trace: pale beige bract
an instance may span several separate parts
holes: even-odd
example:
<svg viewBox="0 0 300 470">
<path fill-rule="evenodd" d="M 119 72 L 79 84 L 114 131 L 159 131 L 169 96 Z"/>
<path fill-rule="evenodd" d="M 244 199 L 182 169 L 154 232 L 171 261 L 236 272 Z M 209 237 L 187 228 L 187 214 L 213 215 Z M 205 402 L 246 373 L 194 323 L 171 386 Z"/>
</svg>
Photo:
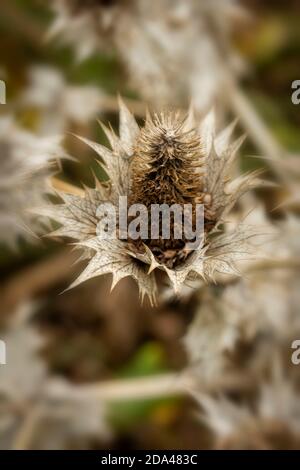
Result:
<svg viewBox="0 0 300 470">
<path fill-rule="evenodd" d="M 192 97 L 196 109 L 205 111 L 216 99 L 223 98 L 225 77 L 224 62 L 235 74 L 240 75 L 245 69 L 243 62 L 233 46 L 231 35 L 237 24 L 244 22 L 247 15 L 239 3 L 234 0 L 151 0 L 122 0 L 79 2 L 75 0 L 56 0 L 54 4 L 55 18 L 49 33 L 49 37 L 58 37 L 62 42 L 74 46 L 77 59 L 81 61 L 97 51 L 116 51 L 118 57 L 123 65 L 129 80 L 129 84 L 147 101 L 159 108 L 162 104 L 179 106 L 186 105 Z"/>
<path fill-rule="evenodd" d="M 97 209 L 101 203 L 110 202 L 117 204 L 119 196 L 130 196 L 130 186 L 133 161 L 138 157 L 138 149 L 135 145 L 141 131 L 134 118 L 122 101 L 120 107 L 120 124 L 119 137 L 109 128 L 102 126 L 111 146 L 111 150 L 100 144 L 81 138 L 85 142 L 99 155 L 110 178 L 109 185 L 104 185 L 97 181 L 95 188 L 85 188 L 84 196 L 62 193 L 58 193 L 64 202 L 56 205 L 51 204 L 39 210 L 40 214 L 45 215 L 58 222 L 62 226 L 52 235 L 73 238 L 89 260 L 86 268 L 72 285 L 73 287 L 89 279 L 103 274 L 112 273 L 113 277 L 112 287 L 125 276 L 131 276 L 136 280 L 142 299 L 146 294 L 154 304 L 157 294 L 157 288 L 154 271 L 158 268 L 166 272 L 175 291 L 179 291 L 183 284 L 192 278 L 199 277 L 205 281 L 213 279 L 215 272 L 231 273 L 236 272 L 235 261 L 249 254 L 249 239 L 257 233 L 254 228 L 241 223 L 232 231 L 221 228 L 227 214 L 241 195 L 258 184 L 257 175 L 253 174 L 240 177 L 232 181 L 230 177 L 231 168 L 243 141 L 242 137 L 230 144 L 231 135 L 234 129 L 234 124 L 228 127 L 220 133 L 216 133 L 213 110 L 199 124 L 195 123 L 192 111 L 184 122 L 184 132 L 197 132 L 200 138 L 199 153 L 203 175 L 199 194 L 204 192 L 209 196 L 207 209 L 216 216 L 214 227 L 206 232 L 204 247 L 192 252 L 183 263 L 171 269 L 158 262 L 150 248 L 145 246 L 144 253 L 140 252 L 127 242 L 117 239 L 105 240 L 95 235 L 98 222 Z M 151 132 L 155 132 L 155 118 L 148 116 L 152 123 Z"/>
</svg>

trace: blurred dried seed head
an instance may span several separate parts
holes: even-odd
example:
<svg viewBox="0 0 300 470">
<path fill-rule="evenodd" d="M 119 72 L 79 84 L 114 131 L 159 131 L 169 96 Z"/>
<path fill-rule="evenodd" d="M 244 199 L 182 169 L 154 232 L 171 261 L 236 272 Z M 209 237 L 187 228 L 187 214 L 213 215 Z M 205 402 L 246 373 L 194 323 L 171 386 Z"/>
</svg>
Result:
<svg viewBox="0 0 300 470">
<path fill-rule="evenodd" d="M 110 184 L 101 185 L 97 180 L 95 189 L 87 188 L 83 197 L 61 193 L 63 203 L 42 208 L 38 212 L 55 220 L 61 224 L 61 228 L 55 231 L 54 235 L 70 237 L 76 239 L 86 258 L 91 258 L 85 270 L 73 284 L 74 286 L 92 277 L 107 273 L 113 273 L 113 286 L 122 278 L 130 275 L 137 281 L 142 298 L 146 293 L 153 303 L 156 296 L 156 283 L 153 271 L 158 268 L 166 272 L 176 292 L 190 278 L 200 276 L 203 280 L 211 279 L 216 271 L 225 272 L 235 272 L 234 261 L 248 254 L 248 240 L 257 232 L 251 227 L 241 224 L 232 231 L 224 232 L 224 218 L 243 193 L 260 183 L 255 174 L 249 175 L 230 181 L 231 168 L 243 139 L 230 143 L 230 139 L 234 124 L 217 134 L 215 130 L 214 113 L 210 113 L 204 118 L 199 126 L 194 120 L 192 112 L 184 119 L 179 120 L 178 115 L 164 114 L 149 117 L 143 129 L 139 128 L 134 118 L 121 101 L 120 120 L 120 137 L 116 136 L 113 131 L 103 126 L 104 131 L 112 146 L 112 150 L 83 138 L 81 139 L 94 149 L 103 160 L 105 168 L 110 177 Z M 183 203 L 188 200 L 195 204 L 199 199 L 204 205 L 204 214 L 205 238 L 203 247 L 179 257 L 185 246 L 171 245 L 172 254 L 167 253 L 171 247 L 161 242 L 159 256 L 149 240 L 144 243 L 117 239 L 103 239 L 97 235 L 97 226 L 101 219 L 97 211 L 100 205 L 108 202 L 118 209 L 119 196 L 128 196 L 129 201 L 142 201 L 146 205 L 150 203 L 163 201 Z M 170 257 L 177 261 L 170 264 Z"/>
<path fill-rule="evenodd" d="M 41 351 L 45 346 L 46 340 L 30 320 L 35 312 L 33 304 L 25 304 L 20 306 L 11 323 L 1 334 L 6 345 L 8 362 L 6 366 L 1 368 L 0 381 L 0 449 L 10 449 L 19 444 L 18 437 L 24 423 L 28 417 L 33 417 L 34 425 L 26 438 L 26 448 L 42 450 L 43 449 L 67 449 L 73 446 L 87 445 L 91 439 L 107 441 L 111 435 L 109 426 L 106 420 L 106 413 L 104 404 L 94 397 L 81 396 L 76 385 L 67 382 L 56 376 L 50 376 L 46 363 L 41 356 Z"/>
<path fill-rule="evenodd" d="M 292 378 L 286 375 L 281 364 L 276 356 L 270 356 L 269 361 L 273 363 L 273 374 L 268 378 L 259 378 L 253 383 L 256 392 L 254 398 L 240 397 L 239 401 L 232 398 L 214 397 L 203 394 L 194 394 L 201 408 L 200 416 L 202 421 L 212 430 L 214 441 L 214 448 L 221 449 L 241 450 L 245 449 L 254 450 L 279 450 L 298 449 L 300 442 L 300 412 L 298 396 L 299 388 Z M 277 354 L 276 348 L 273 352 Z"/>
<path fill-rule="evenodd" d="M 31 442 L 31 448 L 41 450 L 66 450 L 72 448 L 88 448 L 95 442 L 102 444 L 103 442 L 107 443 L 111 437 L 112 433 L 106 417 L 106 405 L 94 396 L 88 397 L 80 395 L 80 389 L 77 385 L 69 383 L 57 378 L 54 381 L 53 378 L 50 386 L 48 382 L 48 388 L 44 394 L 44 400 L 40 414 L 40 418 Z"/>
<path fill-rule="evenodd" d="M 190 362 L 199 372 L 204 379 L 215 379 L 218 375 L 241 366 L 242 350 L 247 351 L 249 361 L 252 351 L 258 348 L 261 338 L 268 338 L 274 341 L 287 341 L 300 330 L 300 319 L 298 310 L 300 295 L 298 287 L 300 278 L 299 257 L 299 221 L 291 217 L 276 224 L 276 230 L 259 208 L 251 217 L 252 223 L 256 223 L 263 235 L 265 243 L 256 249 L 256 253 L 262 262 L 266 262 L 266 267 L 248 272 L 244 277 L 236 279 L 224 286 L 203 288 L 199 295 L 199 306 L 195 317 L 189 328 L 184 340 Z M 262 368 L 264 359 L 263 355 L 258 356 L 252 368 Z M 277 266 L 272 268 L 272 264 L 268 265 L 268 261 L 276 261 Z"/>
<path fill-rule="evenodd" d="M 55 136 L 44 138 L 39 138 L 15 125 L 12 117 L 1 117 L 0 123 L 0 240 L 12 247 L 16 247 L 19 237 L 32 240 L 35 231 L 40 229 L 39 225 L 30 210 L 37 205 L 42 204 L 45 199 L 45 188 L 48 178 L 55 170 L 57 159 L 66 156 L 60 144 L 62 138 Z"/>
<path fill-rule="evenodd" d="M 299 386 L 300 382 L 299 369 L 292 364 L 292 343 L 300 335 L 299 308 L 299 220 L 287 215 L 286 219 L 277 223 L 277 230 L 262 247 L 265 253 L 264 261 L 276 261 L 276 266 L 268 265 L 263 268 L 250 271 L 244 278 L 234 280 L 225 286 L 203 288 L 199 295 L 199 309 L 184 340 L 193 373 L 203 381 L 210 383 L 227 374 L 241 373 L 241 386 L 250 376 L 250 382 L 246 387 L 226 396 L 211 396 L 194 391 L 202 409 L 201 416 L 213 433 L 215 448 L 230 449 L 295 449 L 299 447 L 300 432 Z M 258 209 L 252 216 L 252 222 L 264 227 L 271 226 L 262 210 Z"/>
<path fill-rule="evenodd" d="M 235 26 L 246 19 L 245 11 L 233 0 L 187 0 L 183 2 L 179 0 L 134 0 L 107 2 L 86 2 L 79 8 L 70 0 L 57 0 L 55 4 L 56 18 L 50 32 L 51 36 L 59 36 L 64 41 L 75 45 L 78 58 L 83 59 L 96 50 L 115 50 L 128 74 L 130 84 L 145 99 L 158 107 L 164 104 L 186 106 L 192 97 L 196 109 L 205 111 L 217 97 L 221 97 L 224 92 L 224 81 L 226 74 L 224 64 L 236 74 L 240 74 L 244 67 L 240 58 L 231 44 L 231 34 Z"/>
<path fill-rule="evenodd" d="M 52 7 L 55 13 L 55 19 L 48 33 L 49 38 L 58 36 L 64 44 L 75 45 L 78 60 L 83 60 L 98 50 L 110 50 L 112 46 L 112 41 L 117 27 L 119 15 L 123 13 L 123 8 L 126 8 L 126 4 L 132 3 L 131 0 L 91 0 L 82 2 L 77 0 L 55 0 Z M 80 31 L 80 36 L 77 32 Z"/>
<path fill-rule="evenodd" d="M 47 375 L 46 365 L 40 357 L 39 352 L 43 345 L 44 341 L 38 330 L 31 325 L 28 319 L 34 311 L 33 305 L 29 304 L 24 304 L 19 306 L 12 323 L 6 328 L 1 330 L 1 337 L 5 342 L 6 346 L 7 360 L 6 366 L 1 367 L 0 382 L 0 449 L 11 448 L 14 436 L 22 420 L 22 416 L 31 400 L 34 400 Z"/>
</svg>

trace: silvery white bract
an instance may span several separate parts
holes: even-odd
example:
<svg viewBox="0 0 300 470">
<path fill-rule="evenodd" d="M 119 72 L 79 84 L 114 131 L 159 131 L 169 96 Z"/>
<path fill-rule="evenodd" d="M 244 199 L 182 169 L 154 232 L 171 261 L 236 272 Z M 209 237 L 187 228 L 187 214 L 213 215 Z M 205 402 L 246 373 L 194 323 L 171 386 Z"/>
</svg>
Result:
<svg viewBox="0 0 300 470">
<path fill-rule="evenodd" d="M 260 259 L 267 264 L 264 268 L 250 270 L 243 278 L 236 278 L 226 285 L 203 289 L 199 294 L 200 306 L 184 340 L 193 373 L 202 380 L 212 383 L 222 377 L 237 373 L 241 375 L 240 380 L 241 388 L 237 396 L 212 396 L 197 390 L 193 392 L 201 407 L 201 420 L 205 422 L 212 431 L 216 448 L 229 449 L 271 449 L 298 448 L 300 440 L 299 371 L 292 361 L 294 338 L 299 338 L 300 328 L 299 305 L 300 300 L 299 287 L 300 272 L 299 267 L 299 220 L 290 216 L 276 224 L 276 232 L 270 237 L 272 225 L 266 218 L 263 212 L 260 208 L 251 219 L 262 227 L 262 232 L 269 226 L 269 236 L 261 249 L 266 255 Z"/>
</svg>

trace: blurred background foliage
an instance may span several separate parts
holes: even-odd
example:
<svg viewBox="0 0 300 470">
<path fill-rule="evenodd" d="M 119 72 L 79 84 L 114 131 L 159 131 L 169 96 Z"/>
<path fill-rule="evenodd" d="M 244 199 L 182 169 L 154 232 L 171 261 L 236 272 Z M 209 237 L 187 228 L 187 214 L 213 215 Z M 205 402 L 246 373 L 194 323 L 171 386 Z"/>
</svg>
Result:
<svg viewBox="0 0 300 470">
<path fill-rule="evenodd" d="M 180 369 L 185 362 L 184 350 L 178 343 L 193 311 L 188 305 L 181 306 L 175 302 L 154 312 L 139 306 L 136 293 L 130 280 L 124 281 L 124 286 L 118 286 L 112 295 L 113 299 L 107 297 L 108 281 L 100 279 L 94 280 L 62 296 L 57 295 L 70 283 L 67 279 L 42 294 L 37 307 L 36 322 L 47 337 L 47 344 L 42 352 L 50 370 L 77 383 L 87 382 L 105 378 L 134 377 Z M 249 70 L 242 82 L 244 90 L 278 140 L 293 154 L 300 153 L 300 107 L 291 103 L 291 82 L 300 78 L 300 4 L 297 0 L 275 1 L 244 0 L 244 4 L 250 8 L 253 18 L 248 26 L 236 32 L 234 40 L 238 49 L 246 60 Z M 125 86 L 124 73 L 114 54 L 96 54 L 81 63 L 77 63 L 70 48 L 41 40 L 52 18 L 46 1 L 38 0 L 2 0 L 0 7 L 0 75 L 7 83 L 7 108 L 17 98 L 26 85 L 27 69 L 36 63 L 53 66 L 62 71 L 68 83 L 101 87 L 108 95 L 114 96 L 118 93 L 125 97 L 138 98 L 135 92 Z M 145 448 L 178 448 L 206 446 L 208 437 L 202 435 L 193 413 L 184 413 L 190 406 L 189 400 L 158 399 L 116 404 L 110 413 L 111 422 L 117 433 L 112 445 Z M 21 242 L 18 252 L 13 252 L 1 245 L 0 251 L 1 281 L 13 277 L 15 273 L 62 249 L 56 242 L 43 241 L 35 246 Z M 93 161 L 93 154 L 68 135 L 65 140 L 71 154 L 82 162 L 64 162 L 64 179 L 76 184 L 91 182 L 90 165 L 101 179 L 105 175 Z M 38 117 L 35 110 L 30 108 L 18 112 L 18 120 L 25 127 L 34 131 Z M 87 132 L 99 141 L 105 141 L 97 123 L 93 123 Z M 241 163 L 246 169 L 260 165 L 260 160 L 245 158 Z M 257 154 L 249 142 L 243 149 L 244 156 Z M 118 119 L 114 112 L 103 116 L 115 126 Z M 78 125 L 69 130 L 79 133 Z M 90 443 L 98 448 L 102 443 Z M 99 119 L 104 115 L 99 111 Z"/>
</svg>

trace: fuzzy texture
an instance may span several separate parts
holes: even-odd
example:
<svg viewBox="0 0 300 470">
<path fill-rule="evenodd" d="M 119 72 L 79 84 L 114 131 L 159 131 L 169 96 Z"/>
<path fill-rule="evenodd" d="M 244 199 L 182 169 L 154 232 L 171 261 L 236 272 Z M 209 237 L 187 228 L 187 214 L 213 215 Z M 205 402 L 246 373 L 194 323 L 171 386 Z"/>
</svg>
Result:
<svg viewBox="0 0 300 470">
<path fill-rule="evenodd" d="M 217 135 L 215 131 L 214 112 L 209 113 L 198 126 L 191 112 L 180 126 L 169 114 L 149 119 L 142 131 L 138 126 L 133 116 L 121 101 L 120 108 L 120 138 L 113 131 L 103 126 L 112 150 L 83 138 L 80 138 L 94 149 L 103 160 L 105 168 L 110 178 L 110 185 L 101 185 L 97 180 L 95 189 L 87 188 L 83 197 L 62 193 L 63 203 L 42 208 L 38 212 L 59 222 L 62 226 L 53 234 L 73 238 L 84 251 L 84 256 L 91 258 L 86 268 L 73 285 L 74 286 L 92 277 L 107 273 L 113 273 L 113 286 L 122 278 L 130 275 L 137 281 L 142 298 L 146 293 L 153 304 L 156 297 L 156 284 L 153 270 L 158 268 L 166 272 L 175 291 L 179 291 L 183 284 L 191 278 L 199 276 L 204 280 L 212 279 L 216 271 L 225 272 L 236 272 L 234 261 L 248 254 L 248 240 L 256 233 L 253 227 L 241 224 L 236 227 L 234 231 L 226 231 L 220 226 L 225 222 L 224 217 L 243 193 L 258 184 L 256 175 L 247 175 L 230 182 L 231 166 L 244 139 L 239 139 L 231 144 L 229 140 L 235 126 L 233 124 Z M 151 249 L 151 244 L 144 244 L 142 253 L 137 244 L 117 239 L 105 240 L 95 235 L 99 220 L 97 209 L 101 203 L 110 202 L 117 205 L 119 195 L 127 195 L 131 201 L 135 195 L 133 189 L 138 181 L 146 187 L 147 181 L 142 182 L 140 170 L 149 154 L 145 149 L 153 144 L 165 129 L 167 123 L 168 133 L 176 135 L 182 146 L 181 150 L 176 152 L 176 162 L 181 165 L 180 171 L 186 172 L 187 183 L 186 188 L 183 181 L 179 182 L 176 189 L 180 188 L 180 198 L 200 198 L 206 201 L 205 212 L 209 218 L 213 214 L 213 225 L 208 224 L 203 247 L 192 252 L 172 268 L 168 267 L 164 261 L 159 259 Z M 172 158 L 170 167 L 163 170 L 154 162 L 159 183 L 168 185 L 156 189 L 157 198 L 155 200 L 155 187 L 146 195 L 140 192 L 136 195 L 147 204 L 147 198 L 151 196 L 154 202 L 165 200 L 171 187 L 166 178 L 165 171 L 171 171 L 176 179 L 176 173 Z M 201 176 L 186 168 L 191 160 L 195 163 L 195 170 L 201 167 Z M 167 154 L 164 142 L 163 151 L 159 152 L 160 158 L 165 158 Z M 196 197 L 196 187 L 200 193 Z M 172 152 L 174 157 L 174 146 Z"/>
</svg>

